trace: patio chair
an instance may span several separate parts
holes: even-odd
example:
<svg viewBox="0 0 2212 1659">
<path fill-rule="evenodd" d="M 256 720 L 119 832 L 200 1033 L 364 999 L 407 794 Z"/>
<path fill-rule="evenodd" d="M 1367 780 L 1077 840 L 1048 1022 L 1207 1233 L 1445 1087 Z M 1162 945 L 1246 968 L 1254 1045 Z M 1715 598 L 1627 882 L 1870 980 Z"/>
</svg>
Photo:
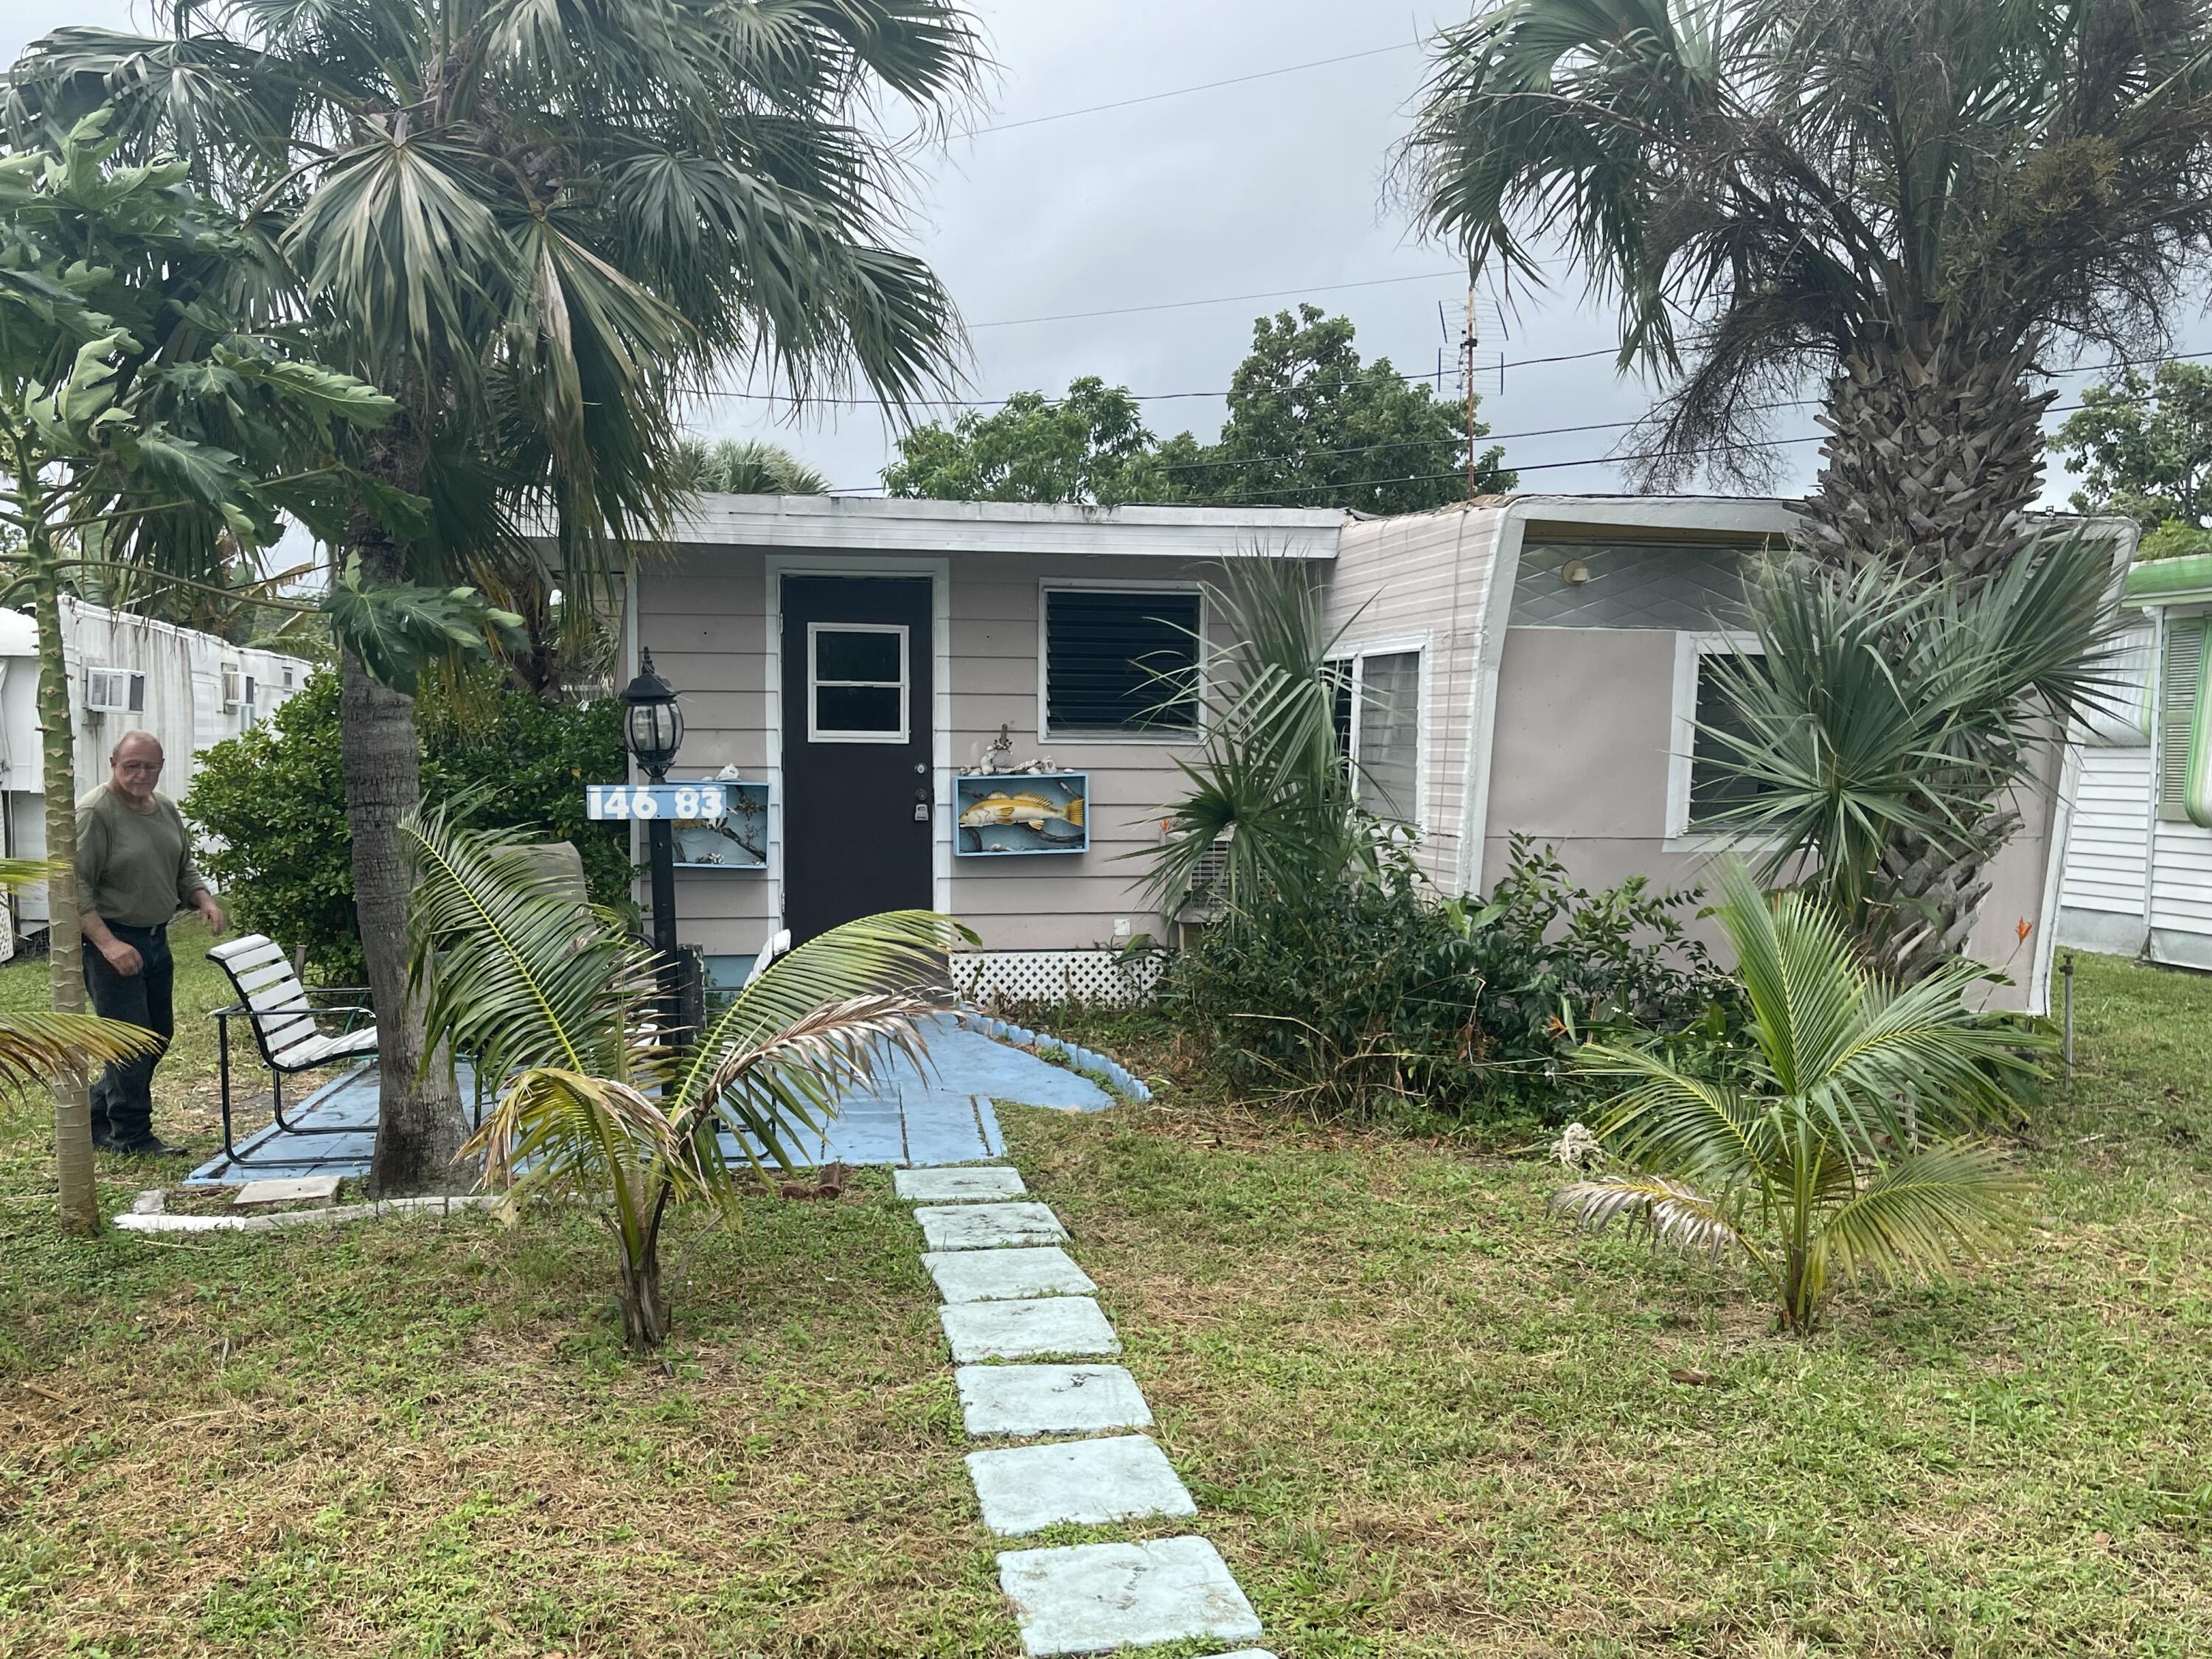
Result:
<svg viewBox="0 0 2212 1659">
<path fill-rule="evenodd" d="M 273 1123 L 283 1133 L 304 1135 L 360 1134 L 360 1126 L 314 1127 L 289 1122 L 283 1115 L 283 1079 L 319 1068 L 376 1057 L 379 1035 L 374 1024 L 356 1027 L 356 1020 L 370 1014 L 366 987 L 304 988 L 283 947 L 266 936 L 251 933 L 209 949 L 206 956 L 223 970 L 240 996 L 238 1004 L 217 1011 L 223 1151 L 233 1164 L 256 1162 L 240 1157 L 234 1146 L 229 1022 L 238 1018 L 248 1021 L 259 1056 L 271 1074 Z M 337 1032 L 325 1030 L 324 1019 L 343 1019 Z M 274 1161 L 292 1164 L 313 1161 L 286 1157 Z"/>
</svg>

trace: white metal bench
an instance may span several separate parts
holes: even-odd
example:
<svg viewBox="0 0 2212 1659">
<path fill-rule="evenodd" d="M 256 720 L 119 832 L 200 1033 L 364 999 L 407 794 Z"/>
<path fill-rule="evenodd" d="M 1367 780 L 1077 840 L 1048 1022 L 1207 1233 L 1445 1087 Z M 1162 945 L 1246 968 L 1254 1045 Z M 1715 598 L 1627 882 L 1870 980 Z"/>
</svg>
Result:
<svg viewBox="0 0 2212 1659">
<path fill-rule="evenodd" d="M 309 1070 L 376 1056 L 378 1035 L 374 1023 L 356 1028 L 356 1020 L 370 1014 L 365 987 L 319 988 L 312 991 L 303 986 L 284 949 L 265 935 L 250 934 L 212 947 L 206 955 L 225 972 L 240 996 L 238 1005 L 217 1011 L 223 1150 L 232 1163 L 245 1164 L 233 1145 L 229 1022 L 235 1018 L 247 1021 L 257 1050 L 271 1075 L 273 1122 L 281 1132 L 295 1134 L 360 1133 L 359 1127 L 319 1127 L 289 1122 L 283 1115 L 282 1079 Z M 343 1019 L 336 1033 L 325 1030 L 324 1019 Z"/>
</svg>

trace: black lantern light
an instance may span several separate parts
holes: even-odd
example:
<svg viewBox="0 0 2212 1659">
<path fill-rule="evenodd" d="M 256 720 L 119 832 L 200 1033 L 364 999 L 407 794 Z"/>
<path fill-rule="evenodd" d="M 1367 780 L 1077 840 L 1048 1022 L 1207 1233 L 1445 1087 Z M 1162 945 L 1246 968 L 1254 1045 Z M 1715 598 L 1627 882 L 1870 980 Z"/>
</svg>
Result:
<svg viewBox="0 0 2212 1659">
<path fill-rule="evenodd" d="M 623 731 L 624 745 L 653 781 L 663 782 L 682 741 L 684 725 L 674 690 L 655 672 L 648 648 L 641 653 L 640 672 L 621 695 L 626 706 Z"/>
</svg>

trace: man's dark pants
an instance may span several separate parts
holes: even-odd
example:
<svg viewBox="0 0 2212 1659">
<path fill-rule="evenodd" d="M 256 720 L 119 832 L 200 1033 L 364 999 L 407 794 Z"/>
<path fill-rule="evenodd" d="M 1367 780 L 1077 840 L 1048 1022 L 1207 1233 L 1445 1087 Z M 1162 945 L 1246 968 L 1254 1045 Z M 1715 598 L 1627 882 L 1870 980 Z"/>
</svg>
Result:
<svg viewBox="0 0 2212 1659">
<path fill-rule="evenodd" d="M 150 1030 L 162 1039 L 160 1051 L 125 1062 L 110 1063 L 90 1089 L 90 1110 L 94 1139 L 130 1147 L 153 1139 L 151 1084 L 156 1066 L 173 1033 L 173 964 L 165 927 L 141 927 L 111 921 L 106 924 L 115 939 L 137 949 L 143 961 L 138 974 L 122 975 L 88 941 L 82 958 L 88 992 L 96 1013 Z"/>
</svg>

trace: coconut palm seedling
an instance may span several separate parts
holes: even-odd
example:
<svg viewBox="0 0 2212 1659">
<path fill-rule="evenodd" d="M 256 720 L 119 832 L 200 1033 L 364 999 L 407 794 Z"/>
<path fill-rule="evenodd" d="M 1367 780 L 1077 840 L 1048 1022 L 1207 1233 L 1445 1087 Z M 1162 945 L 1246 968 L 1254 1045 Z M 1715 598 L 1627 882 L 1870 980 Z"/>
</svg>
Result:
<svg viewBox="0 0 2212 1659">
<path fill-rule="evenodd" d="M 542 858 L 543 847 L 513 833 L 467 829 L 428 809 L 404 821 L 416 864 L 410 973 L 425 997 L 430 1040 L 472 1055 L 481 1077 L 498 1079 L 495 1103 L 462 1156 L 483 1159 L 485 1182 L 518 1200 L 534 1194 L 568 1195 L 594 1205 L 620 1246 L 618 1297 L 627 1343 L 640 1352 L 659 1346 L 669 1333 L 669 1307 L 659 1255 L 665 1224 L 673 1206 L 699 1202 L 726 1225 L 737 1220 L 739 1200 L 766 1163 L 793 1168 L 793 1146 L 893 1055 L 924 1056 L 924 1025 L 939 1010 L 921 988 L 939 981 L 957 924 L 930 912 L 893 912 L 853 921 L 799 946 L 744 988 L 692 1041 L 672 1041 L 658 1027 L 662 995 L 652 953 Z"/>
<path fill-rule="evenodd" d="M 1741 864 L 1722 870 L 1719 919 L 1737 957 L 1754 1047 L 1731 1080 L 1688 1075 L 1656 1054 L 1634 1047 L 1593 1042 L 1577 1052 L 1577 1067 L 1626 1079 L 1597 1128 L 1615 1170 L 1566 1186 L 1554 1205 L 1594 1229 L 1618 1220 L 1644 1230 L 1656 1244 L 1742 1254 L 1773 1289 L 1785 1329 L 1811 1332 L 1832 1291 L 1846 1281 L 1943 1275 L 1957 1252 L 1976 1257 L 2002 1237 L 2015 1216 L 2022 1182 L 1992 1149 L 1964 1138 L 1977 1122 L 2014 1099 L 2014 1088 L 2033 1072 L 2039 1038 L 1967 1007 L 1964 995 L 1982 970 L 1956 963 L 1899 990 L 1869 970 L 1833 917 L 1802 893 L 1763 894 Z"/>
</svg>

